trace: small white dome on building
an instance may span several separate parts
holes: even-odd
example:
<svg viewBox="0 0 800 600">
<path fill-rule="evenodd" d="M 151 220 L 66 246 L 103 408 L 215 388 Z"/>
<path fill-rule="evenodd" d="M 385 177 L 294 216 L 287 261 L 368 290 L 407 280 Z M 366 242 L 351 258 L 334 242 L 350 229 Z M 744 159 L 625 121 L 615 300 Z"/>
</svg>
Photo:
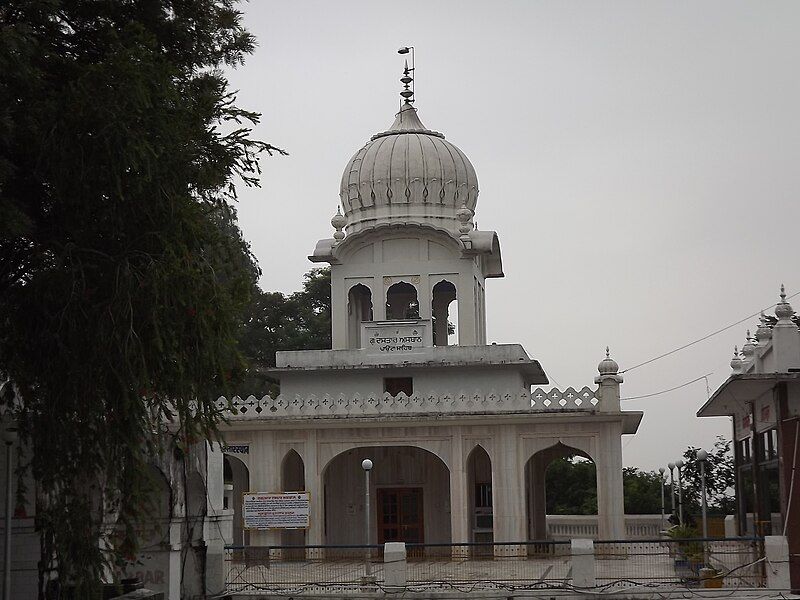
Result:
<svg viewBox="0 0 800 600">
<path fill-rule="evenodd" d="M 610 352 L 608 346 L 606 349 L 606 356 L 598 365 L 598 372 L 602 375 L 614 375 L 618 374 L 619 366 L 617 362 L 610 357 Z"/>
<path fill-rule="evenodd" d="M 409 103 L 404 103 L 389 130 L 377 134 L 353 156 L 344 170 L 340 191 L 341 203 L 348 223 L 347 232 L 352 233 L 380 224 L 393 223 L 425 223 L 458 234 L 459 223 L 457 213 L 463 205 L 474 212 L 477 203 L 478 185 L 475 169 L 462 151 L 444 138 L 443 134 L 427 129 L 420 120 L 414 107 Z"/>
</svg>

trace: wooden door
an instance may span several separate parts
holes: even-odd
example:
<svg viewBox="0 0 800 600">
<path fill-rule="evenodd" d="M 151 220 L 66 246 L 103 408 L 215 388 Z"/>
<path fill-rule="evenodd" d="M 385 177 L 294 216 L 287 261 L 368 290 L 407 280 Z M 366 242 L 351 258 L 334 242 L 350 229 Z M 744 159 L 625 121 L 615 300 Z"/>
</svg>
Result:
<svg viewBox="0 0 800 600">
<path fill-rule="evenodd" d="M 389 541 L 401 541 L 409 543 L 424 543 L 423 488 L 381 488 L 377 490 L 378 502 L 378 543 L 382 544 Z"/>
</svg>

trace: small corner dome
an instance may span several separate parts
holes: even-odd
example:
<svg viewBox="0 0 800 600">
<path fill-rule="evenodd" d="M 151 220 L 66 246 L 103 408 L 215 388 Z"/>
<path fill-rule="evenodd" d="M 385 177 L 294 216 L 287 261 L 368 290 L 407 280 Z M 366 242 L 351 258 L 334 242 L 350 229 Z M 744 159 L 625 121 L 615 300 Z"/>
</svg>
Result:
<svg viewBox="0 0 800 600">
<path fill-rule="evenodd" d="M 426 224 L 450 231 L 457 235 L 459 223 L 456 213 L 464 206 L 474 211 L 477 203 L 478 185 L 475 169 L 462 151 L 446 140 L 443 134 L 427 129 L 420 120 L 414 107 L 404 102 L 390 129 L 374 135 L 349 161 L 343 173 L 340 192 L 341 203 L 347 220 L 349 234 L 381 224 L 394 223 L 409 223 Z"/>
<path fill-rule="evenodd" d="M 619 369 L 619 365 L 614 359 L 610 358 L 609 350 L 610 349 L 606 348 L 606 356 L 598 365 L 598 371 L 600 375 L 614 375 L 618 374 Z"/>
</svg>

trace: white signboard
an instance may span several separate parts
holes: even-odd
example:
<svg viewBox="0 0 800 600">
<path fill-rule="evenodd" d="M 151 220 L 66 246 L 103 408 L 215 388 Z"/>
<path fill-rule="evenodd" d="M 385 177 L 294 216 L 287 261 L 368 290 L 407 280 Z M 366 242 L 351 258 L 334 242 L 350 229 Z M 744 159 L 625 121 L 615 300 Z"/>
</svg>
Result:
<svg viewBox="0 0 800 600">
<path fill-rule="evenodd" d="M 394 323 L 378 322 L 365 324 L 362 336 L 366 350 L 370 354 L 388 356 L 418 352 L 432 344 L 426 343 L 428 333 L 425 321 L 420 320 L 406 323 Z"/>
<path fill-rule="evenodd" d="M 303 491 L 297 492 L 269 493 L 247 493 L 243 495 L 243 512 L 244 528 L 257 530 L 274 529 L 303 529 L 309 527 L 310 505 L 310 493 Z"/>
</svg>

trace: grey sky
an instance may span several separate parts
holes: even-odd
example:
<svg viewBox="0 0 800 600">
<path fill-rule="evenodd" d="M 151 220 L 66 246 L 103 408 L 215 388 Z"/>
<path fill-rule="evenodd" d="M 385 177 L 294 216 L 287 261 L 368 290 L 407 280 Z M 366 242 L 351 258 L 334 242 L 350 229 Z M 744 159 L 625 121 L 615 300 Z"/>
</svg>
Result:
<svg viewBox="0 0 800 600">
<path fill-rule="evenodd" d="M 425 126 L 442 132 L 468 155 L 476 168 L 481 189 L 475 216 L 480 228 L 496 230 L 500 236 L 507 278 L 486 282 L 489 339 L 521 343 L 561 387 L 590 385 L 607 343 L 623 369 L 736 321 L 775 301 L 782 281 L 790 294 L 800 291 L 800 274 L 796 268 L 800 178 L 800 42 L 800 2 L 343 2 L 252 2 L 244 5 L 246 26 L 258 37 L 259 48 L 245 66 L 229 74 L 241 105 L 265 114 L 256 135 L 291 152 L 291 156 L 263 160 L 263 188 L 240 191 L 239 219 L 264 272 L 262 287 L 285 291 L 298 290 L 316 240 L 330 236 L 342 170 L 351 156 L 372 134 L 388 128 L 397 109 L 403 59 L 395 53 L 401 44 L 417 47 L 416 107 Z M 655 468 L 677 458 L 686 445 L 710 446 L 716 434 L 730 434 L 728 419 L 698 419 L 693 415 L 706 398 L 706 384 L 699 382 L 670 394 L 622 403 L 625 408 L 646 411 L 639 433 L 624 440 L 624 464 Z M 667 389 L 708 373 L 712 390 L 728 376 L 732 345 L 744 343 L 745 324 L 689 349 L 624 375 L 623 396 L 636 396 Z"/>
</svg>

